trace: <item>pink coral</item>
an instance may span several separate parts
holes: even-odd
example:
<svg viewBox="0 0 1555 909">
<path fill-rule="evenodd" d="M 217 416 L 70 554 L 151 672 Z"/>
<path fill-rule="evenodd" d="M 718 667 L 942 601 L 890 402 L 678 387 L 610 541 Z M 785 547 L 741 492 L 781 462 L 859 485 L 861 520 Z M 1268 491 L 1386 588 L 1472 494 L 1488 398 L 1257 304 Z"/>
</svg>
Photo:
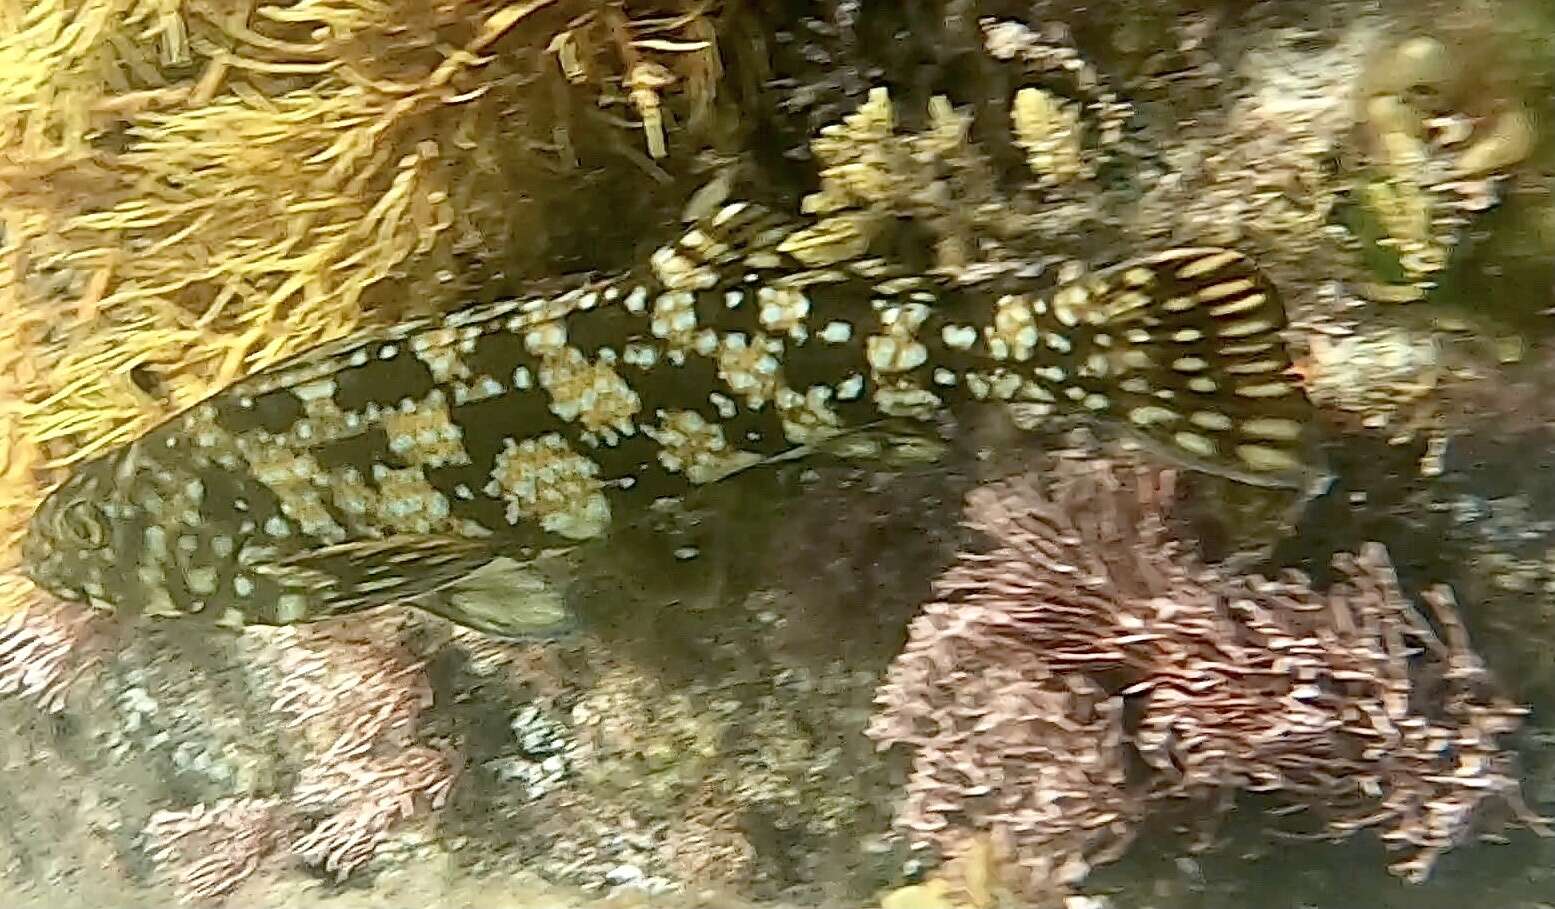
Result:
<svg viewBox="0 0 1555 909">
<path fill-rule="evenodd" d="M 294 853 L 311 864 L 319 865 L 342 880 L 372 858 L 397 821 L 443 806 L 455 780 L 454 764 L 448 755 L 432 748 L 412 747 L 390 758 L 331 760 L 327 757 L 308 771 L 294 793 L 295 804 L 304 809 L 327 807 L 334 812 L 291 846 Z"/>
<path fill-rule="evenodd" d="M 150 818 L 144 830 L 148 851 L 154 861 L 171 872 L 176 889 L 186 900 L 208 900 L 226 896 L 259 868 L 263 860 L 283 842 L 289 829 L 279 799 L 224 799 L 209 806 L 201 804 L 184 811 L 159 811 Z"/>
<path fill-rule="evenodd" d="M 32 589 L 30 583 L 19 578 L 7 578 L 0 582 L 20 595 L 23 607 L 0 626 L 0 694 L 14 694 L 33 701 L 46 712 L 58 712 L 63 709 L 71 685 L 97 662 L 99 654 L 96 642 L 105 617 L 83 605 L 54 599 Z"/>
<path fill-rule="evenodd" d="M 936 583 L 936 599 L 912 626 L 909 642 L 880 688 L 870 734 L 883 746 L 908 745 L 914 765 L 898 823 L 913 836 L 955 854 L 984 830 L 1015 853 L 1030 893 L 1060 892 L 1098 861 L 1118 855 L 1151 801 L 1177 797 L 1209 802 L 1234 789 L 1274 791 L 1325 818 L 1325 835 L 1340 838 L 1362 828 L 1381 828 L 1384 841 L 1407 854 L 1393 869 L 1418 881 L 1440 853 L 1462 840 L 1481 802 L 1498 796 L 1520 808 L 1511 761 L 1498 739 L 1518 726 L 1523 711 L 1492 694 L 1486 670 L 1470 649 L 1445 591 L 1432 592 L 1435 625 L 1403 598 L 1381 546 L 1336 561 L 1340 579 L 1323 594 L 1294 572 L 1278 580 L 1231 576 L 1203 564 L 1167 529 L 1172 474 L 1063 458 L 1043 483 L 1029 478 L 976 490 L 968 499 L 966 522 L 992 541 L 988 550 L 966 554 Z M 1149 769 L 1131 783 L 1131 762 Z"/>
<path fill-rule="evenodd" d="M 352 625 L 363 637 L 347 638 L 345 624 L 275 629 L 274 665 L 279 673 L 273 707 L 302 741 L 300 779 L 288 796 L 270 799 L 235 799 L 179 812 L 158 812 L 145 831 L 151 854 L 190 899 L 224 897 L 284 844 L 297 857 L 343 879 L 376 856 L 399 822 L 441 808 L 457 779 L 457 763 L 451 754 L 417 743 L 418 720 L 433 696 L 421 662 L 395 641 L 401 619 L 389 618 Z"/>
<path fill-rule="evenodd" d="M 283 677 L 274 708 L 293 717 L 289 725 L 300 732 L 312 751 L 291 799 L 298 812 L 329 812 L 313 829 L 292 843 L 293 854 L 343 879 L 370 860 L 384 843 L 397 822 L 442 807 L 456 779 L 457 764 L 450 754 L 414 743 L 419 715 L 431 702 L 431 692 L 422 665 L 402 647 L 384 640 L 392 636 L 391 619 L 368 626 L 374 637 L 366 642 L 345 639 L 329 627 L 287 630 L 279 662 Z"/>
</svg>

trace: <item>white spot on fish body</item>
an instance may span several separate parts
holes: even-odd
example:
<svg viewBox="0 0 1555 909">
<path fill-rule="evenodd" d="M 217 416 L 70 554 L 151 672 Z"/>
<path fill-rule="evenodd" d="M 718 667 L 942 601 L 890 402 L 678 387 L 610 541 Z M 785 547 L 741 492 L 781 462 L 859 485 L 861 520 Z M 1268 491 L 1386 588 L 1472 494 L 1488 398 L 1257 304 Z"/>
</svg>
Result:
<svg viewBox="0 0 1555 909">
<path fill-rule="evenodd" d="M 1238 338 L 1256 334 L 1268 330 L 1273 327 L 1269 322 L 1259 319 L 1251 319 L 1240 322 L 1233 323 L 1220 329 L 1218 333 L 1222 338 Z"/>
<path fill-rule="evenodd" d="M 1272 382 L 1248 386 L 1238 386 L 1234 392 L 1240 396 L 1256 399 L 1280 397 L 1290 394 L 1292 390 L 1288 384 L 1283 382 Z"/>
<path fill-rule="evenodd" d="M 1242 431 L 1248 435 L 1268 439 L 1280 441 L 1287 441 L 1294 440 L 1300 437 L 1302 429 L 1301 424 L 1293 420 L 1278 418 L 1256 418 L 1244 421 L 1241 425 Z"/>
<path fill-rule="evenodd" d="M 847 343 L 852 338 L 852 327 L 850 323 L 842 321 L 830 321 L 818 335 L 824 342 L 835 344 Z"/>
<path fill-rule="evenodd" d="M 307 605 L 305 597 L 295 594 L 285 594 L 278 598 L 276 609 L 277 620 L 283 623 L 290 623 L 300 621 L 307 613 Z"/>
<path fill-rule="evenodd" d="M 325 399 L 334 394 L 338 386 L 334 379 L 323 379 L 295 386 L 292 390 L 293 394 L 305 403 L 316 400 Z"/>
<path fill-rule="evenodd" d="M 1186 431 L 1179 431 L 1173 437 L 1177 444 L 1187 451 L 1202 457 L 1213 457 L 1217 452 L 1217 447 L 1213 439 L 1199 434 Z"/>
<path fill-rule="evenodd" d="M 1264 293 L 1253 293 L 1241 298 L 1214 306 L 1209 311 L 1210 315 L 1216 317 L 1226 317 L 1256 310 L 1264 304 L 1267 298 Z"/>
<path fill-rule="evenodd" d="M 217 583 L 217 574 L 214 568 L 203 567 L 191 569 L 185 573 L 186 584 L 189 590 L 197 595 L 206 596 L 216 593 Z"/>
<path fill-rule="evenodd" d="M 565 346 L 567 338 L 565 326 L 559 321 L 551 321 L 535 326 L 525 333 L 524 342 L 526 350 L 531 354 L 538 356 L 558 352 Z"/>
<path fill-rule="evenodd" d="M 976 342 L 978 334 L 975 328 L 965 325 L 944 325 L 941 330 L 941 337 L 946 346 L 958 350 L 968 350 Z"/>
<path fill-rule="evenodd" d="M 1266 445 L 1238 445 L 1235 450 L 1238 456 L 1253 469 L 1269 471 L 1297 469 L 1301 463 L 1290 453 Z"/>
<path fill-rule="evenodd" d="M 726 205 L 715 214 L 711 220 L 711 224 L 716 227 L 721 226 L 738 217 L 749 205 L 743 202 L 737 202 Z"/>
<path fill-rule="evenodd" d="M 1139 426 L 1146 427 L 1153 425 L 1175 422 L 1180 417 L 1175 411 L 1154 405 L 1144 405 L 1130 410 L 1129 415 L 1130 421 Z"/>
<path fill-rule="evenodd" d="M 1198 411 L 1191 415 L 1190 420 L 1194 425 L 1207 429 L 1217 431 L 1223 431 L 1231 428 L 1233 421 L 1224 414 L 1212 411 Z"/>
<path fill-rule="evenodd" d="M 716 409 L 722 419 L 733 419 L 737 414 L 737 405 L 733 399 L 719 392 L 712 392 L 709 396 L 709 401 Z"/>
<path fill-rule="evenodd" d="M 1211 273 L 1242 258 L 1240 254 L 1227 250 L 1211 254 L 1195 260 L 1180 267 L 1176 273 L 1178 278 L 1187 280 L 1200 277 Z"/>
<path fill-rule="evenodd" d="M 651 369 L 658 360 L 658 350 L 654 345 L 641 342 L 629 342 L 626 347 L 623 354 L 623 361 L 627 364 L 643 369 Z"/>
<path fill-rule="evenodd" d="M 1250 375 L 1277 371 L 1284 365 L 1281 360 L 1267 359 L 1246 363 L 1229 365 L 1225 367 L 1225 372 L 1236 375 Z"/>
<path fill-rule="evenodd" d="M 1197 292 L 1196 296 L 1200 301 L 1210 302 L 1239 294 L 1254 289 L 1255 285 L 1252 281 L 1245 278 L 1213 284 L 1203 288 Z M 1211 314 L 1215 314 L 1213 309 Z"/>
</svg>

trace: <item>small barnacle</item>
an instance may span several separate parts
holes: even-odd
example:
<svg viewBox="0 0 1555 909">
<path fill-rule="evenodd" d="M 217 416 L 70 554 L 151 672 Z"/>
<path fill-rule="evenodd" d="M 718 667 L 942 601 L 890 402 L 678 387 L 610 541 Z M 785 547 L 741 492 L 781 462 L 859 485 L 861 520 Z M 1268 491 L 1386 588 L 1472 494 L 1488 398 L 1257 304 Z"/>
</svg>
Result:
<svg viewBox="0 0 1555 909">
<path fill-rule="evenodd" d="M 1449 51 L 1443 43 L 1428 36 L 1420 36 L 1402 42 L 1377 58 L 1366 74 L 1365 87 L 1369 96 L 1384 95 L 1402 96 L 1420 88 L 1435 89 L 1449 82 L 1452 77 L 1453 60 Z"/>
<path fill-rule="evenodd" d="M 565 78 L 574 85 L 581 84 L 587 81 L 589 77 L 584 55 L 580 47 L 580 40 L 573 27 L 557 32 L 547 48 L 547 52 L 556 55 L 558 64 Z"/>
<path fill-rule="evenodd" d="M 1441 347 L 1432 335 L 1392 326 L 1375 326 L 1362 333 L 1334 337 L 1319 335 L 1314 337 L 1304 383 L 1315 405 L 1340 412 L 1367 428 L 1391 431 L 1391 441 L 1399 445 L 1414 438 L 1416 432 L 1438 421 L 1430 400 L 1446 373 Z"/>
<path fill-rule="evenodd" d="M 678 78 L 666 67 L 653 61 L 638 61 L 629 72 L 624 84 L 630 89 L 629 98 L 643 119 L 643 127 L 650 155 L 656 159 L 665 157 L 667 153 L 664 130 L 663 116 L 659 92 L 675 83 Z"/>
<path fill-rule="evenodd" d="M 1094 176 L 1094 169 L 1088 166 L 1082 155 L 1083 126 L 1077 105 L 1063 103 L 1049 93 L 1035 88 L 1024 88 L 1017 93 L 1012 113 L 1016 142 L 1026 153 L 1028 165 L 1043 185 L 1064 184 L 1077 178 Z"/>
<path fill-rule="evenodd" d="M 1487 134 L 1473 142 L 1458 158 L 1456 170 L 1462 176 L 1477 176 L 1503 170 L 1521 162 L 1531 153 L 1536 142 L 1536 132 L 1530 114 L 1525 108 L 1517 107 L 1497 117 Z"/>
<path fill-rule="evenodd" d="M 1528 111 L 1518 104 L 1489 119 L 1444 109 L 1471 103 L 1458 70 L 1464 65 L 1441 42 L 1422 36 L 1406 41 L 1377 57 L 1364 76 L 1360 119 L 1369 173 L 1356 189 L 1360 207 L 1354 226 L 1371 253 L 1371 264 L 1390 282 L 1369 297 L 1385 301 L 1422 299 L 1434 288 L 1473 215 L 1494 206 L 1496 178 L 1532 153 L 1536 132 Z"/>
</svg>

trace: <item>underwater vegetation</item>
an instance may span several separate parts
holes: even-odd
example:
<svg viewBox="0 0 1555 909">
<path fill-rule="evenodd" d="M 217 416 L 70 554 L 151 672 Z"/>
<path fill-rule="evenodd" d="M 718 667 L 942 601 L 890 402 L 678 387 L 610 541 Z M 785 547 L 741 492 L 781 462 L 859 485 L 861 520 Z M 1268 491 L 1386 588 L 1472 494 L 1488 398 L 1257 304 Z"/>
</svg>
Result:
<svg viewBox="0 0 1555 909">
<path fill-rule="evenodd" d="M 1550 812 L 1550 557 L 1555 501 L 1543 487 L 1555 233 L 1547 136 L 1555 25 L 1536 3 L 1270 3 L 730 2 L 411 0 L 372 2 L 0 2 L 0 367 L 5 460 L 0 495 L 1 890 L 11 904 L 370 904 L 985 907 L 1027 904 L 1233 906 L 1278 898 L 1307 904 L 1536 905 L 1555 889 L 1540 814 Z M 565 296 L 589 273 L 605 310 L 651 282 L 643 335 L 700 363 L 673 303 L 712 266 L 760 270 L 770 294 L 702 321 L 744 391 L 722 404 L 693 382 L 704 424 L 667 414 L 634 439 L 677 485 L 674 509 L 611 504 L 608 539 L 595 534 L 605 487 L 569 456 L 611 433 L 655 394 L 638 363 L 573 362 L 538 336 L 533 387 L 572 389 L 551 442 L 515 439 L 502 508 L 597 547 L 566 597 L 578 627 L 559 641 L 506 641 L 477 631 L 500 596 L 419 612 L 408 588 L 351 602 L 379 609 L 288 627 L 152 618 L 59 599 L 26 579 L 21 539 L 49 491 L 219 391 L 326 342 Z M 1141 297 L 1215 248 L 1249 285 L 1195 304 L 1227 307 L 1277 354 L 1182 351 L 1182 384 L 1127 385 L 1131 339 L 1101 330 L 1135 263 Z M 859 361 L 868 404 L 903 410 L 877 432 L 827 437 L 840 404 L 762 385 L 759 357 L 724 356 L 725 329 L 782 335 L 785 355 L 831 345 Z M 1327 490 L 1242 484 L 1295 438 L 1321 435 Z M 773 437 L 806 436 L 805 458 L 775 458 L 719 419 L 759 397 Z M 394 416 L 428 471 L 458 454 L 428 410 Z M 284 518 L 306 524 L 335 464 L 288 477 Z M 383 521 L 443 521 L 419 488 L 366 502 Z M 855 315 L 839 316 L 824 292 L 780 279 L 838 273 L 862 290 Z M 723 261 L 715 226 L 774 228 L 749 260 Z M 1228 415 L 1273 435 L 1252 458 L 1215 442 Z M 1090 374 L 1095 386 L 1008 382 L 1009 364 Z M 1234 387 L 1278 389 L 1300 413 L 1235 406 Z M 915 408 L 953 380 L 980 408 Z M 987 305 L 964 349 L 955 305 Z M 50 524 L 89 537 L 94 525 L 63 507 Z M 364 489 L 412 481 L 360 465 Z M 967 361 L 1000 342 L 1002 372 Z M 1076 325 L 1021 321 L 1039 305 Z M 524 574 L 525 603 L 554 606 Z M 852 388 L 828 361 L 825 385 Z"/>
<path fill-rule="evenodd" d="M 914 754 L 908 797 L 896 823 L 954 855 L 983 833 L 1009 854 L 1011 885 L 1034 899 L 1062 893 L 1128 847 L 1146 813 L 1162 802 L 1189 801 L 1213 812 L 1236 789 L 1278 794 L 1317 826 L 1313 834 L 1338 840 L 1375 826 L 1389 847 L 1406 853 L 1391 868 L 1414 880 L 1424 880 L 1441 852 L 1459 842 L 1484 799 L 1507 799 L 1523 822 L 1544 826 L 1521 802 L 1511 755 L 1499 743 L 1518 728 L 1524 711 L 1492 693 L 1490 675 L 1470 645 L 1448 590 L 1425 592 L 1421 607 L 1404 598 L 1381 546 L 1335 560 L 1339 578 L 1320 596 L 1299 573 L 1276 579 L 1228 577 L 1193 560 L 1191 543 L 1170 537 L 1173 475 L 1088 461 L 1061 460 L 1027 479 L 986 486 L 969 495 L 966 519 L 991 545 L 968 553 L 935 582 L 936 599 L 912 625 L 908 645 L 885 679 L 869 734 L 884 745 L 907 744 Z"/>
</svg>

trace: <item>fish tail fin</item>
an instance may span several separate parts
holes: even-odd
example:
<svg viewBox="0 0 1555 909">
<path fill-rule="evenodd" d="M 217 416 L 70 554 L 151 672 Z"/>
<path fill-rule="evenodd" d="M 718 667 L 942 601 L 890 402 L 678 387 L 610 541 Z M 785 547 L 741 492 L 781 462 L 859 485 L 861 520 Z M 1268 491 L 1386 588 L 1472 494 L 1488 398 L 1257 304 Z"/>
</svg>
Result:
<svg viewBox="0 0 1555 909">
<path fill-rule="evenodd" d="M 1219 248 L 1176 248 L 1128 262 L 1098 274 L 1101 309 L 1090 319 L 1108 342 L 1103 354 L 1110 367 L 1111 411 L 1133 431 L 1194 467 L 1259 485 L 1310 488 L 1328 474 L 1317 447 L 1317 415 L 1300 382 L 1282 334 L 1289 322 L 1276 288 L 1251 259 L 1237 251 Z"/>
</svg>

